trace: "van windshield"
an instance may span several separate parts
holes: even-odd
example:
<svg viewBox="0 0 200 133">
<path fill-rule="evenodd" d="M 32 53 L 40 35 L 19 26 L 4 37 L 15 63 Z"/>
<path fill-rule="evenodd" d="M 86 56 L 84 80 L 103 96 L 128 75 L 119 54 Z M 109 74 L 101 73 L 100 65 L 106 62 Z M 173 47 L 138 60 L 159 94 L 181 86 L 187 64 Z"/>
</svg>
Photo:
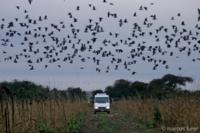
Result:
<svg viewBox="0 0 200 133">
<path fill-rule="evenodd" d="M 109 102 L 109 98 L 107 97 L 95 97 L 95 103 L 108 103 Z"/>
</svg>

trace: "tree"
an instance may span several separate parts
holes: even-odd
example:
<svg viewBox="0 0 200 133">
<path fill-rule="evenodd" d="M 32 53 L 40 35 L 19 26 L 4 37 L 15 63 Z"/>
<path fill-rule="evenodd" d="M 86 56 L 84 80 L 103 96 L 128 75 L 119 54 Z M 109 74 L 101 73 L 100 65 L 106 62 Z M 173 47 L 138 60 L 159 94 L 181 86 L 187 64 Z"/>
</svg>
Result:
<svg viewBox="0 0 200 133">
<path fill-rule="evenodd" d="M 42 100 L 47 98 L 48 96 L 49 89 L 44 87 L 40 85 L 36 85 L 35 83 L 28 81 L 21 81 L 15 80 L 12 82 L 2 82 L 1 84 L 9 89 L 12 94 L 18 99 L 35 99 Z"/>
<path fill-rule="evenodd" d="M 129 96 L 129 91 L 130 93 L 129 89 L 131 82 L 128 81 L 123 79 L 119 79 L 121 80 L 116 80 L 113 86 L 109 86 L 105 88 L 105 92 L 111 96 L 111 97 L 115 99 L 119 99 L 123 97 L 126 98 Z"/>
<path fill-rule="evenodd" d="M 83 92 L 81 88 L 75 88 L 71 87 L 67 89 L 68 96 L 73 100 L 77 99 L 77 98 L 81 99 L 85 99 L 86 97 L 86 93 L 84 91 Z"/>
<path fill-rule="evenodd" d="M 126 98 L 132 97 L 133 98 L 143 98 L 141 99 L 148 98 L 152 98 L 163 99 L 175 94 L 177 94 L 180 89 L 178 86 L 183 85 L 183 86 L 186 85 L 187 82 L 192 82 L 193 80 L 192 78 L 188 77 L 176 76 L 171 74 L 167 74 L 162 77 L 163 78 L 157 79 L 153 79 L 150 83 L 146 83 L 138 81 L 132 82 L 123 79 L 117 80 L 115 81 L 113 86 L 109 86 L 105 88 L 105 92 L 115 99 Z"/>
<path fill-rule="evenodd" d="M 152 97 L 156 98 L 161 99 L 165 98 L 170 97 L 177 94 L 178 93 L 177 91 L 181 89 L 177 87 L 180 85 L 185 86 L 186 84 L 186 82 L 192 82 L 193 80 L 192 78 L 188 77 L 176 76 L 171 74 L 167 74 L 165 75 L 161 78 L 159 79 L 155 79 L 150 82 L 148 87 L 151 92 L 152 93 L 150 93 Z"/>
<path fill-rule="evenodd" d="M 100 89 L 99 89 L 92 91 L 92 96 L 93 98 L 95 94 L 96 95 L 98 93 L 104 93 L 104 91 Z"/>
<path fill-rule="evenodd" d="M 193 82 L 193 79 L 191 77 L 187 77 L 177 76 L 171 74 L 167 74 L 165 75 L 160 79 L 156 79 L 152 80 L 149 84 L 149 86 L 154 87 L 158 87 L 164 89 L 168 89 L 170 90 L 181 89 L 176 86 L 180 85 L 185 86 L 186 84 L 186 82 L 191 82 L 189 83 Z"/>
<path fill-rule="evenodd" d="M 138 81 L 134 81 L 136 82 L 131 83 L 129 91 L 129 96 L 133 97 L 142 98 L 142 99 L 148 97 L 149 93 L 148 87 L 147 89 L 148 84 L 143 82 Z"/>
</svg>

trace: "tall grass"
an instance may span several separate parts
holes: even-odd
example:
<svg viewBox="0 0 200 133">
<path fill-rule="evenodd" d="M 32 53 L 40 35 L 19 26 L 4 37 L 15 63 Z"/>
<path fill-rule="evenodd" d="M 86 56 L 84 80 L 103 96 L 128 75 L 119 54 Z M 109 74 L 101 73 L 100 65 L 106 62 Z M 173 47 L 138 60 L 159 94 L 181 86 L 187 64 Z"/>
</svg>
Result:
<svg viewBox="0 0 200 133">
<path fill-rule="evenodd" d="M 40 132 L 41 128 L 49 128 L 54 129 L 54 133 L 55 132 L 63 133 L 68 131 L 67 127 L 70 120 L 81 113 L 86 113 L 88 109 L 88 106 L 86 101 L 77 100 L 73 102 L 69 100 L 63 100 L 61 99 L 57 100 L 51 99 L 53 100 L 37 101 L 32 101 L 28 100 L 24 101 L 14 101 L 8 100 L 0 101 L 0 133 L 36 133 Z"/>
<path fill-rule="evenodd" d="M 159 128 L 160 126 L 173 127 L 182 127 L 186 126 L 199 127 L 200 125 L 200 98 L 198 97 L 180 97 L 178 98 L 173 98 L 161 101 L 151 99 L 141 100 L 123 100 L 119 101 L 114 104 L 114 108 L 115 108 L 122 113 L 126 114 L 128 117 L 133 119 L 137 121 L 148 125 L 153 125 L 150 127 Z"/>
<path fill-rule="evenodd" d="M 85 120 L 84 115 L 90 109 L 86 101 L 76 100 L 74 101 L 58 99 L 51 99 L 43 101 L 31 101 L 29 100 L 19 101 L 11 99 L 5 100 L 0 100 L 0 133 L 68 133 L 72 132 L 75 133 L 79 131 L 81 123 Z M 143 100 L 139 99 L 135 100 L 121 100 L 113 103 L 112 108 L 117 111 L 118 114 L 125 114 L 128 119 L 134 120 L 134 122 L 143 124 L 148 128 L 154 128 L 158 129 L 162 126 L 169 127 L 184 127 L 188 126 L 195 127 L 200 127 L 200 97 L 191 97 L 181 96 L 183 97 L 172 98 L 164 100 L 147 99 Z"/>
</svg>

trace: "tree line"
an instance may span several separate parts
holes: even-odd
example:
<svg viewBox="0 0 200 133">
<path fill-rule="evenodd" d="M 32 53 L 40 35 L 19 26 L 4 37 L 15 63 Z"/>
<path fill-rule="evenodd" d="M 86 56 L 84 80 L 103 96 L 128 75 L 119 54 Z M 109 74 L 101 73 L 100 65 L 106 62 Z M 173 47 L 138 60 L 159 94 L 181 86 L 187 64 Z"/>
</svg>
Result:
<svg viewBox="0 0 200 133">
<path fill-rule="evenodd" d="M 176 96 L 195 95 L 200 96 L 200 91 L 193 91 L 193 92 L 186 90 L 182 90 L 181 87 L 186 85 L 186 83 L 193 83 L 193 78 L 189 77 L 178 76 L 170 74 L 165 74 L 162 78 L 158 79 L 154 79 L 148 83 L 137 81 L 132 82 L 124 79 L 116 80 L 112 86 L 106 86 L 105 91 L 98 89 L 100 90 L 95 90 L 91 93 L 93 97 L 96 93 L 101 93 L 105 92 L 105 93 L 109 94 L 112 99 L 116 100 L 124 98 L 142 99 L 149 98 L 164 99 Z M 55 88 L 53 89 L 48 88 L 50 87 L 45 87 L 41 85 L 38 85 L 32 82 L 28 81 L 23 81 L 13 80 L 15 81 L 9 82 L 5 81 L 0 83 L 0 100 L 5 99 L 9 97 L 21 100 L 32 99 L 30 100 L 35 100 L 58 99 L 68 99 L 72 100 L 81 99 L 86 99 L 87 95 L 85 91 L 79 87 L 77 88 L 74 87 L 70 87 L 65 90 L 60 90 Z"/>
<path fill-rule="evenodd" d="M 28 81 L 21 81 L 15 80 L 11 82 L 9 82 L 5 81 L 0 83 L 0 99 L 5 99 L 9 97 L 14 98 L 20 100 L 37 100 L 56 99 L 69 99 L 73 100 L 80 99 L 85 99 L 86 97 L 86 93 L 81 88 L 69 87 L 68 89 L 64 90 L 60 90 L 56 88 L 52 89 L 48 88 L 50 87 L 45 87 L 41 85 L 38 85 L 32 82 Z"/>
<path fill-rule="evenodd" d="M 190 77 L 178 76 L 171 74 L 167 74 L 162 77 L 163 78 L 158 79 L 154 79 L 148 83 L 137 81 L 133 82 L 126 80 L 122 79 L 115 81 L 115 83 L 111 86 L 109 86 L 105 88 L 105 92 L 110 95 L 113 99 L 130 98 L 138 99 L 153 98 L 160 99 L 164 99 L 177 96 L 183 96 L 190 95 L 194 96 L 195 95 L 199 95 L 200 97 L 200 91 L 196 91 L 182 90 L 181 87 L 186 85 L 186 83 L 192 83 L 193 81 L 194 80 Z"/>
</svg>

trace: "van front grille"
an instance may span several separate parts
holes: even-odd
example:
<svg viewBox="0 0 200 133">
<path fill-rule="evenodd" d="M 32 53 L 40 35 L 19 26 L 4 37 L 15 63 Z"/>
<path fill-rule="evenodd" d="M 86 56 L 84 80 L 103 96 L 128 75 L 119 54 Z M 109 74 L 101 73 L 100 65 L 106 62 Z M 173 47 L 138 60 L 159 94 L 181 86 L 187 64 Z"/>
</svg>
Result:
<svg viewBox="0 0 200 133">
<path fill-rule="evenodd" d="M 99 107 L 99 110 L 106 110 L 106 108 L 104 107 Z"/>
</svg>

